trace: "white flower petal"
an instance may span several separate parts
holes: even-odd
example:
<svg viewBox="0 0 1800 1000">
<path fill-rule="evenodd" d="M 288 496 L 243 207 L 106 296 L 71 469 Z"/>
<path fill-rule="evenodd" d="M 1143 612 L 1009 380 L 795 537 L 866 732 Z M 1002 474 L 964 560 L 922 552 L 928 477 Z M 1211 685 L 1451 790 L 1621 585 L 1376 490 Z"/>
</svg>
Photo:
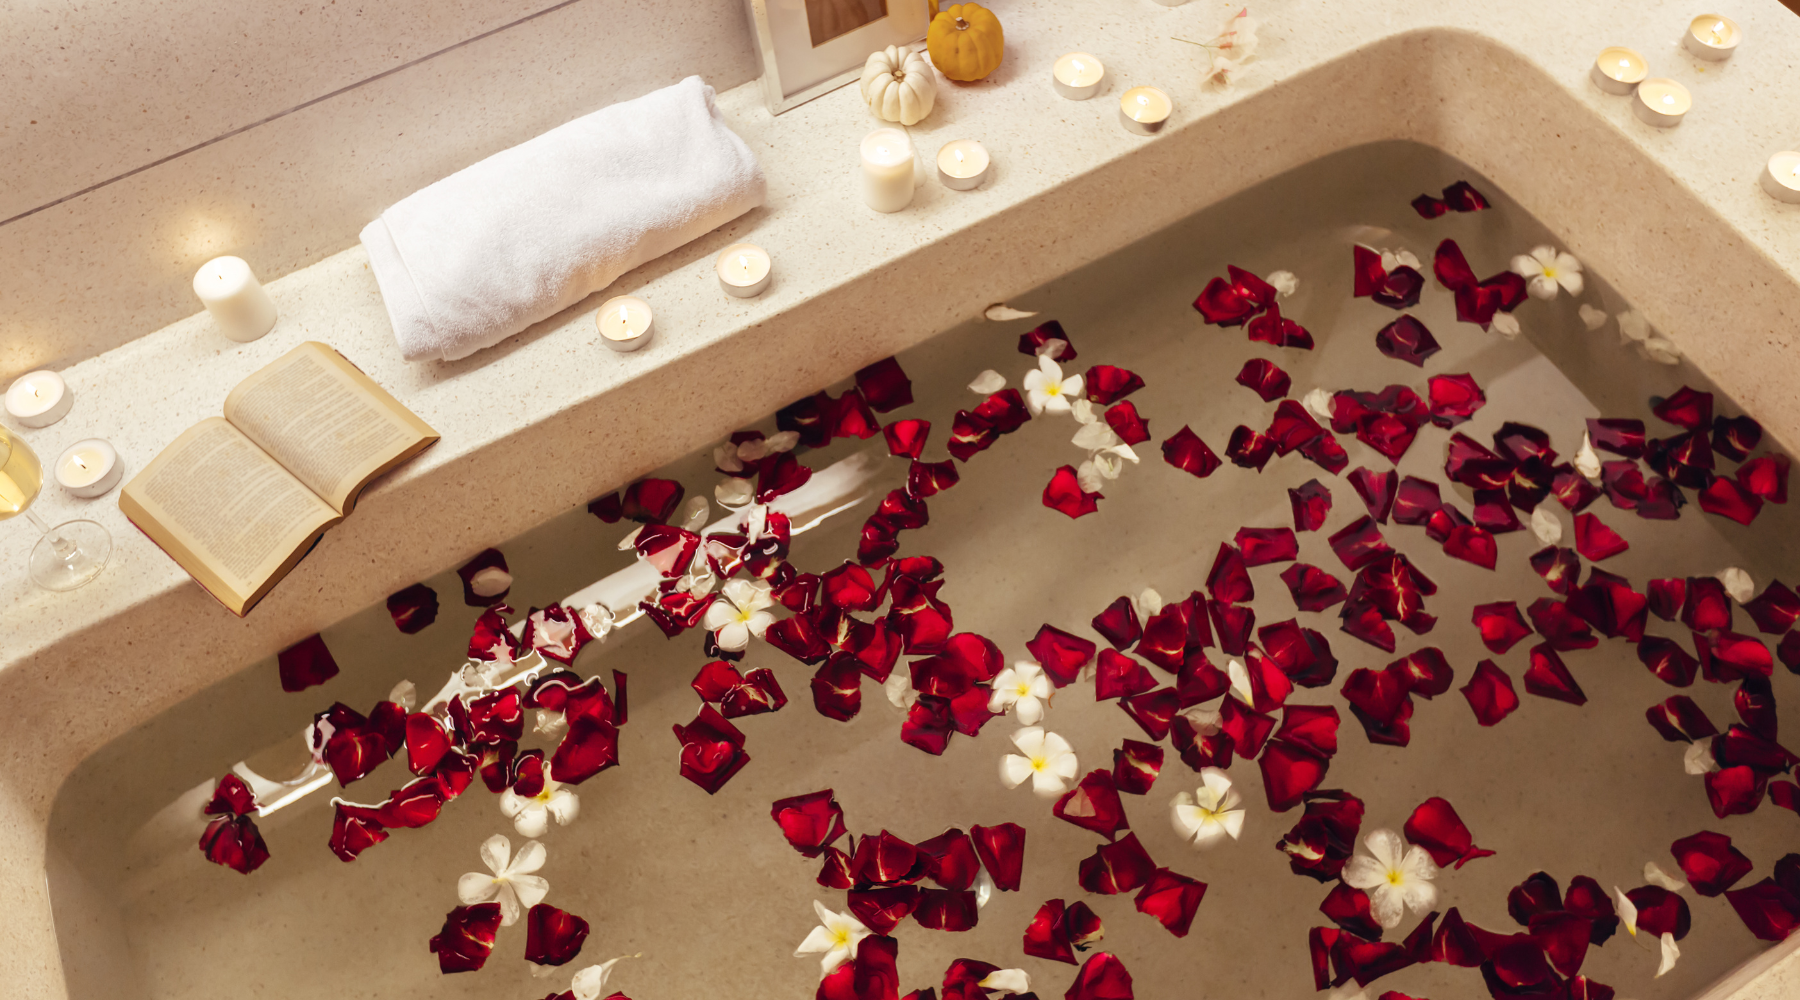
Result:
<svg viewBox="0 0 1800 1000">
<path fill-rule="evenodd" d="M 1224 812 L 1220 816 L 1220 820 L 1226 833 L 1234 840 L 1239 839 L 1247 816 L 1246 810 L 1240 809 L 1232 809 Z"/>
<path fill-rule="evenodd" d="M 1512 259 L 1510 269 L 1515 273 L 1528 279 L 1535 278 L 1543 274 L 1543 265 L 1533 257 L 1528 255 L 1518 255 Z"/>
<path fill-rule="evenodd" d="M 1100 493 L 1105 485 L 1105 480 L 1094 461 L 1090 460 L 1082 463 L 1077 469 L 1077 477 L 1078 487 L 1085 493 Z"/>
<path fill-rule="evenodd" d="M 1513 339 L 1519 336 L 1522 331 L 1519 321 L 1511 312 L 1496 312 L 1490 324 L 1493 331 L 1508 339 Z"/>
<path fill-rule="evenodd" d="M 1539 504 L 1533 511 L 1531 517 L 1531 529 L 1540 542 L 1547 546 L 1557 545 L 1563 537 L 1563 530 L 1560 520 L 1548 508 L 1548 504 Z"/>
<path fill-rule="evenodd" d="M 1593 447 L 1588 434 L 1584 431 L 1582 443 L 1573 460 L 1576 470 L 1585 478 L 1591 481 L 1599 479 L 1602 471 L 1601 462 Z"/>
<path fill-rule="evenodd" d="M 1659 966 L 1654 978 L 1659 978 L 1674 968 L 1680 956 L 1680 950 L 1671 932 L 1665 932 L 1661 937 L 1661 953 Z"/>
<path fill-rule="evenodd" d="M 1039 797 L 1048 798 L 1057 797 L 1067 789 L 1067 779 L 1074 775 L 1061 775 L 1046 769 L 1033 772 L 1032 778 L 1033 790 Z"/>
<path fill-rule="evenodd" d="M 970 390 L 982 395 L 990 395 L 1006 386 L 1007 380 L 996 371 L 989 369 L 981 372 L 969 385 Z"/>
<path fill-rule="evenodd" d="M 1008 754 L 1000 757 L 1000 778 L 1008 789 L 1016 788 L 1025 781 L 1033 776 L 1035 772 L 1030 760 L 1018 755 Z"/>
<path fill-rule="evenodd" d="M 493 900 L 498 891 L 498 885 L 491 875 L 480 873 L 466 873 L 459 878 L 457 886 L 459 901 L 464 905 L 474 905 Z"/>
<path fill-rule="evenodd" d="M 1637 932 L 1637 909 L 1624 892 L 1615 885 L 1613 892 L 1615 910 L 1628 933 L 1635 937 Z"/>
<path fill-rule="evenodd" d="M 575 820 L 579 815 L 580 800 L 576 793 L 565 788 L 558 788 L 551 796 L 546 806 L 547 811 L 559 825 L 567 825 Z"/>
<path fill-rule="evenodd" d="M 1035 725 L 1042 720 L 1044 714 L 1043 703 L 1039 698 L 1031 696 L 1016 699 L 1016 711 L 1019 722 L 1026 725 Z"/>
<path fill-rule="evenodd" d="M 720 649 L 733 652 L 746 650 L 751 635 L 749 627 L 744 623 L 734 620 L 726 623 L 717 630 L 715 636 L 715 641 Z"/>
<path fill-rule="evenodd" d="M 1431 881 L 1409 881 L 1399 887 L 1403 903 L 1407 909 L 1420 913 L 1427 912 L 1434 908 L 1438 895 L 1438 890 Z"/>
<path fill-rule="evenodd" d="M 1036 312 L 1019 310 L 1004 303 L 996 303 L 988 307 L 984 312 L 985 319 L 998 322 L 1034 317 L 1039 314 Z"/>
<path fill-rule="evenodd" d="M 1141 617 L 1150 617 L 1160 612 L 1164 605 L 1162 597 L 1155 589 L 1145 588 L 1134 600 Z"/>
<path fill-rule="evenodd" d="M 483 842 L 479 850 L 481 860 L 495 876 L 505 874 L 511 854 L 510 840 L 504 834 L 495 834 Z"/>
<path fill-rule="evenodd" d="M 909 709 L 917 700 L 918 694 L 912 686 L 910 670 L 897 669 L 892 671 L 883 686 L 884 693 L 891 704 L 895 707 L 904 710 Z"/>
<path fill-rule="evenodd" d="M 1302 402 L 1304 407 L 1315 416 L 1324 421 L 1330 421 L 1332 417 L 1333 394 L 1322 388 L 1314 388 L 1304 396 Z"/>
<path fill-rule="evenodd" d="M 1356 854 L 1348 861 L 1342 871 L 1342 878 L 1345 883 L 1355 888 L 1370 890 L 1387 883 L 1387 870 L 1382 863 L 1366 854 Z"/>
<path fill-rule="evenodd" d="M 1384 883 L 1367 891 L 1370 898 L 1372 916 L 1384 929 L 1391 929 L 1398 926 L 1404 918 L 1405 906 L 1401 891 L 1397 887 Z"/>
<path fill-rule="evenodd" d="M 1609 314 L 1602 309 L 1585 304 L 1579 307 L 1578 313 L 1587 331 L 1591 332 L 1596 331 L 1607 322 Z"/>
<path fill-rule="evenodd" d="M 702 627 L 709 631 L 716 631 L 735 620 L 737 611 L 728 601 L 720 600 L 714 600 L 707 608 L 702 617 Z"/>
<path fill-rule="evenodd" d="M 507 867 L 505 874 L 514 877 L 538 871 L 547 861 L 547 850 L 539 841 L 531 840 L 521 846 L 517 854 Z"/>
<path fill-rule="evenodd" d="M 1689 745 L 1684 753 L 1684 771 L 1691 776 L 1700 776 L 1720 769 L 1719 768 L 1708 741 L 1699 741 Z"/>
<path fill-rule="evenodd" d="M 1020 752 L 1028 758 L 1038 756 L 1045 753 L 1046 732 L 1041 728 L 1037 727 L 1026 727 L 1015 731 L 1011 736 L 1011 741 Z"/>
<path fill-rule="evenodd" d="M 1407 844 L 1399 834 L 1389 829 L 1382 828 L 1372 831 L 1364 837 L 1364 844 L 1369 853 L 1388 870 L 1401 870 L 1407 848 Z"/>
<path fill-rule="evenodd" d="M 1559 287 L 1557 281 L 1553 278 L 1541 274 L 1529 279 L 1527 286 L 1528 293 L 1531 297 L 1546 300 L 1550 300 L 1556 297 Z"/>
<path fill-rule="evenodd" d="M 1645 881 L 1671 891 L 1678 892 L 1687 887 L 1687 883 L 1671 876 L 1654 861 L 1645 863 L 1643 874 Z"/>
<path fill-rule="evenodd" d="M 496 893 L 495 900 L 500 906 L 502 917 L 501 922 L 503 926 L 510 926 L 517 922 L 521 914 L 521 906 L 517 889 L 510 880 L 496 881 Z"/>
<path fill-rule="evenodd" d="M 1731 597 L 1740 604 L 1745 604 L 1752 600 L 1756 594 L 1754 579 L 1741 567 L 1729 567 L 1716 574 L 1715 578 L 1719 580 Z"/>
<path fill-rule="evenodd" d="M 528 909 L 542 901 L 547 894 L 549 887 L 547 879 L 534 875 L 516 875 L 508 880 L 517 895 L 519 903 L 523 908 Z"/>
<path fill-rule="evenodd" d="M 1293 272 L 1285 270 L 1278 270 L 1266 276 L 1265 281 L 1273 287 L 1281 297 L 1290 297 L 1297 291 L 1298 283 L 1297 277 Z"/>
<path fill-rule="evenodd" d="M 542 804 L 531 803 L 520 810 L 514 817 L 515 830 L 519 835 L 530 838 L 542 836 L 548 829 L 548 811 Z"/>
<path fill-rule="evenodd" d="M 977 983 L 978 986 L 988 990 L 996 990 L 1013 995 L 1030 991 L 1030 982 L 1028 974 L 1022 969 L 1001 969 L 991 973 Z"/>
</svg>

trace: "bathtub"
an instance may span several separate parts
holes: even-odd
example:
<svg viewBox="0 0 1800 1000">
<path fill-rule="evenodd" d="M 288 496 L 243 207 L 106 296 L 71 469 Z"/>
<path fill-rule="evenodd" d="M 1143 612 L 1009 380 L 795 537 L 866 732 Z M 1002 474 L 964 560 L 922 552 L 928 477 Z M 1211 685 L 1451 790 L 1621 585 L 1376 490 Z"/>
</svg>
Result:
<svg viewBox="0 0 1800 1000">
<path fill-rule="evenodd" d="M 1717 391 L 1724 412 L 1755 414 L 1781 444 L 1797 437 L 1777 339 L 1703 337 L 1706 328 L 1764 329 L 1800 289 L 1779 262 L 1734 242 L 1732 226 L 1558 82 L 1505 46 L 1465 31 L 1421 30 L 1366 45 L 1072 174 L 971 221 L 940 199 L 905 238 L 878 233 L 830 278 L 804 277 L 776 313 L 708 319 L 707 332 L 637 375 L 597 375 L 561 405 L 552 327 L 529 334 L 500 366 L 520 413 L 474 406 L 466 439 L 382 487 L 248 623 L 227 622 L 161 567 L 52 629 L 41 601 L 0 679 L 17 713 L 7 732 L 6 822 L 25 846 L 5 863 L 25 939 L 11 973 L 29 995 L 180 997 L 249 989 L 323 995 L 539 995 L 567 988 L 566 972 L 535 980 L 520 962 L 522 927 L 505 928 L 488 969 L 441 979 L 427 948 L 483 838 L 510 826 L 479 787 L 424 829 L 402 831 L 348 865 L 326 851 L 334 789 L 313 790 L 261 822 L 274 858 L 249 878 L 203 862 L 194 793 L 240 761 L 261 774 L 291 773 L 303 726 L 334 700 L 363 710 L 406 678 L 428 693 L 461 663 L 473 617 L 452 569 L 489 544 L 507 553 L 520 610 L 562 599 L 632 564 L 616 545 L 629 528 L 596 520 L 582 505 L 648 472 L 711 490 L 711 446 L 739 427 L 774 428 L 767 414 L 895 351 L 916 389 L 910 408 L 944 435 L 975 374 L 991 367 L 1019 385 L 1018 336 L 1045 318 L 1059 320 L 1084 359 L 1142 371 L 1154 438 L 1093 515 L 1072 521 L 1040 504 L 1045 479 L 1079 453 L 1037 420 L 972 461 L 901 551 L 942 557 L 958 626 L 990 636 L 1012 661 L 1045 622 L 1082 634 L 1106 603 L 1149 586 L 1174 599 L 1202 586 L 1218 543 L 1241 527 L 1287 524 L 1286 489 L 1314 476 L 1332 487 L 1335 531 L 1361 506 L 1345 481 L 1283 457 L 1259 475 L 1232 466 L 1199 481 L 1165 465 L 1153 445 L 1186 423 L 1220 452 L 1233 424 L 1263 421 L 1269 408 L 1230 380 L 1247 357 L 1275 355 L 1298 391 L 1422 382 L 1420 373 L 1369 349 L 1387 311 L 1347 299 L 1350 243 L 1408 246 L 1425 259 L 1440 238 L 1456 237 L 1484 276 L 1541 241 L 1573 248 L 1589 266 L 1587 299 L 1613 314 L 1635 306 L 1677 336 L 1688 362 L 1674 369 L 1643 363 L 1608 329 L 1590 335 L 1566 299 L 1524 307 L 1525 337 L 1510 343 L 1456 322 L 1435 285 L 1417 312 L 1445 346 L 1430 371 L 1475 373 L 1491 401 L 1463 431 L 1491 433 L 1504 418 L 1543 426 L 1567 456 L 1585 416 L 1635 416 L 1683 383 Z M 1209 884 L 1190 935 L 1177 939 L 1121 897 L 1084 896 L 1073 873 L 1099 841 L 994 774 L 1013 722 L 999 719 L 933 757 L 896 741 L 901 714 L 870 681 L 852 722 L 827 720 L 808 706 L 807 669 L 759 644 L 744 665 L 774 668 L 791 702 L 778 713 L 742 721 L 752 762 L 712 797 L 678 775 L 671 726 L 693 718 L 698 635 L 669 639 L 640 619 L 581 654 L 582 672 L 632 676 L 620 767 L 582 785 L 583 817 L 546 835 L 551 899 L 594 924 L 579 962 L 643 953 L 616 969 L 615 986 L 634 996 L 696 991 L 775 998 L 814 988 L 817 966 L 789 955 L 813 924 L 811 899 L 842 905 L 767 818 L 771 801 L 833 787 L 856 835 L 887 829 L 914 843 L 952 827 L 1017 822 L 1029 831 L 1023 886 L 992 898 L 971 933 L 901 929 L 901 991 L 936 984 L 957 956 L 1028 968 L 1041 996 L 1062 990 L 1074 969 L 1018 955 L 1018 937 L 1047 898 L 1087 899 L 1146 997 L 1198 981 L 1207 990 L 1288 996 L 1312 990 L 1306 939 L 1324 891 L 1273 848 L 1299 813 L 1269 811 L 1254 767 L 1235 765 L 1250 815 L 1242 841 L 1197 854 L 1176 842 L 1167 803 L 1197 777 L 1171 754 L 1152 792 L 1125 809 L 1156 862 Z M 1724 830 L 1768 874 L 1792 819 L 1772 806 L 1721 823 L 1641 712 L 1670 693 L 1614 641 L 1573 662 L 1590 702 L 1581 709 L 1536 697 L 1494 728 L 1479 727 L 1454 691 L 1418 705 L 1409 748 L 1372 746 L 1347 712 L 1325 787 L 1355 791 L 1374 826 L 1397 828 L 1423 798 L 1448 797 L 1492 856 L 1442 875 L 1444 901 L 1481 926 L 1510 933 L 1505 891 L 1536 870 L 1638 886 L 1646 860 L 1675 872 L 1667 843 L 1702 828 Z M 1585 970 L 1629 996 L 1772 995 L 1794 964 L 1750 937 L 1722 901 L 1689 897 L 1696 917 L 1675 971 L 1653 983 L 1654 957 L 1621 937 L 1590 953 Z M 1751 531 L 1688 511 L 1674 524 L 1643 521 L 1597 508 L 1635 547 L 1616 560 L 1633 582 L 1743 566 L 1760 585 L 1793 564 L 1789 509 L 1769 506 Z M 1465 622 L 1469 603 L 1543 596 L 1522 535 L 1503 537 L 1498 576 L 1441 557 L 1411 529 L 1385 528 L 1442 588 L 1438 628 L 1399 649 L 1439 645 L 1462 682 L 1483 657 L 1520 675 L 1524 647 L 1493 657 Z M 1202 326 L 1189 302 L 1227 264 L 1300 275 L 1292 312 L 1319 338 L 1316 352 L 1253 350 L 1239 331 Z M 852 554 L 863 517 L 904 475 L 873 438 L 807 453 L 807 465 L 868 469 L 855 500 L 794 540 L 793 560 L 821 570 Z M 1079 683 L 1060 692 L 1048 718 L 1091 770 L 1138 727 Z M 273 652 L 318 629 L 344 669 L 326 687 L 285 695 L 274 682 Z M 1479 996 L 1476 972 L 1429 965 L 1381 979 L 1371 992 Z M 440 620 L 416 637 L 397 634 L 381 598 L 422 579 L 444 600 Z M 1406 202 L 1466 177 L 1496 202 L 1490 211 L 1424 222 Z M 1393 659 L 1339 633 L 1328 615 L 1300 616 L 1329 637 L 1343 676 Z M 1544 131 L 1562 129 L 1603 172 L 1543 170 Z M 354 255 L 293 279 L 295 301 L 355 284 Z M 1268 623 L 1292 615 L 1272 566 L 1253 573 Z M 1431 475 L 1445 434 L 1426 431 L 1400 468 Z M 449 369 L 408 387 L 420 393 L 470 391 L 469 369 Z M 392 761 L 345 794 L 364 802 L 405 778 Z M 650 285 L 705 260 L 710 243 L 639 278 Z M 1426 87 L 1395 92 L 1386 83 L 1425 67 L 1455 115 Z M 1365 119 L 1327 113 L 1327 96 L 1390 109 Z M 1303 536 L 1302 558 L 1341 575 L 1321 536 Z M 967 319 L 1000 301 L 1040 316 L 1004 322 Z M 1732 718 L 1718 686 L 1704 685 L 1712 718 Z M 1294 698 L 1342 706 L 1335 684 Z M 1524 88 L 1536 116 L 1495 95 Z M 1659 280 L 1674 259 L 1688 280 Z"/>
</svg>

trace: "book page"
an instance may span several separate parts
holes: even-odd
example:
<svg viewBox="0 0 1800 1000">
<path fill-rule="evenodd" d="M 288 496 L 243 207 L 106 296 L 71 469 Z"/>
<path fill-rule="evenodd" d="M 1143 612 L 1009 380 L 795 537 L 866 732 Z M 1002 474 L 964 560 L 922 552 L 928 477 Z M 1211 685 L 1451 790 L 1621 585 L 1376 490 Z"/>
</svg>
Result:
<svg viewBox="0 0 1800 1000">
<path fill-rule="evenodd" d="M 438 438 L 434 432 L 328 346 L 308 341 L 248 378 L 227 397 L 224 412 L 228 420 L 334 509 L 347 513 L 365 483 Z"/>
<path fill-rule="evenodd" d="M 322 530 L 339 520 L 339 515 L 227 421 L 211 417 L 185 432 L 127 484 L 121 495 L 120 509 L 203 585 L 238 613 L 301 555 Z"/>
</svg>

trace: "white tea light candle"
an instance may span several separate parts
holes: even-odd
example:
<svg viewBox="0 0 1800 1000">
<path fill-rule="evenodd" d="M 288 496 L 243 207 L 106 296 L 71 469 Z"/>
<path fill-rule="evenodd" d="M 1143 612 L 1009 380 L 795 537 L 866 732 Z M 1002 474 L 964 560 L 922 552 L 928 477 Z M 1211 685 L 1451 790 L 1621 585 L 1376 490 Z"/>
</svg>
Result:
<svg viewBox="0 0 1800 1000">
<path fill-rule="evenodd" d="M 58 484 L 71 495 L 83 498 L 100 497 L 117 486 L 121 479 L 123 470 L 116 451 L 110 443 L 101 439 L 88 439 L 76 443 L 64 451 L 55 465 L 54 472 Z"/>
<path fill-rule="evenodd" d="M 1628 47 L 1607 47 L 1600 52 L 1590 73 L 1591 78 L 1595 85 L 1604 92 L 1616 95 L 1630 95 L 1647 76 L 1648 68 L 1646 58 Z"/>
<path fill-rule="evenodd" d="M 1154 87 L 1142 86 L 1127 90 L 1121 97 L 1120 115 L 1122 123 L 1127 130 L 1139 135 L 1153 135 L 1160 131 L 1172 113 L 1172 101 L 1166 93 Z"/>
<path fill-rule="evenodd" d="M 1692 105 L 1691 96 L 1685 87 L 1673 80 L 1662 78 L 1645 80 L 1637 87 L 1634 109 L 1640 119 L 1651 125 L 1663 128 L 1677 126 Z"/>
<path fill-rule="evenodd" d="M 913 196 L 915 181 L 914 152 L 910 137 L 900 129 L 882 128 L 869 133 L 861 143 L 861 182 L 864 201 L 871 208 L 884 213 L 898 212 L 909 204 Z"/>
<path fill-rule="evenodd" d="M 50 426 L 63 418 L 70 410 L 73 400 L 73 393 L 57 373 L 45 369 L 20 376 L 9 388 L 5 396 L 5 412 L 15 423 L 27 428 L 40 428 Z"/>
<path fill-rule="evenodd" d="M 1094 96 L 1104 83 L 1104 65 L 1096 58 L 1084 51 L 1062 55 L 1053 66 L 1053 85 L 1062 97 L 1073 100 L 1085 100 Z"/>
<path fill-rule="evenodd" d="M 1704 14 L 1692 20 L 1682 39 L 1683 47 L 1691 54 L 1701 59 L 1718 62 L 1730 59 L 1741 39 L 1742 33 L 1735 21 L 1720 15 Z"/>
<path fill-rule="evenodd" d="M 1767 193 L 1778 200 L 1794 204 L 1800 204 L 1800 151 L 1783 151 L 1775 154 L 1768 160 L 1761 178 L 1762 186 Z"/>
<path fill-rule="evenodd" d="M 739 243 L 726 248 L 716 260 L 716 269 L 722 288 L 733 297 L 748 298 L 761 294 L 769 285 L 772 273 L 772 262 L 767 252 L 753 243 Z"/>
<path fill-rule="evenodd" d="M 959 139 L 942 146 L 936 159 L 940 180 L 945 186 L 954 190 L 971 190 L 981 185 L 988 175 L 991 159 L 984 147 L 975 139 Z"/>
<path fill-rule="evenodd" d="M 214 319 L 221 333 L 235 342 L 252 342 L 267 334 L 276 322 L 277 316 L 274 305 L 246 262 L 236 256 L 225 256 L 209 261 L 200 268 L 193 280 L 193 289 Z"/>
<path fill-rule="evenodd" d="M 631 296 L 620 296 L 605 301 L 597 314 L 597 326 L 603 342 L 610 349 L 621 352 L 635 351 L 646 345 L 652 338 L 653 315 L 650 306 L 642 300 Z"/>
</svg>

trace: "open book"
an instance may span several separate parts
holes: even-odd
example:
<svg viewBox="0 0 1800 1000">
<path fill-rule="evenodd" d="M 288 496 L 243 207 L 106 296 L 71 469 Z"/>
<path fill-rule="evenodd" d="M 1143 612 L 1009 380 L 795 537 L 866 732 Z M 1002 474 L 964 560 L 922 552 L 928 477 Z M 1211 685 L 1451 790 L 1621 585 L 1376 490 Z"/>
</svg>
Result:
<svg viewBox="0 0 1800 1000">
<path fill-rule="evenodd" d="M 244 380 L 226 397 L 222 418 L 207 418 L 178 437 L 123 488 L 118 504 L 127 517 L 229 610 L 242 617 L 308 553 L 321 534 L 349 514 L 362 490 L 373 480 L 432 445 L 440 436 L 328 345 L 307 341 Z"/>
</svg>

